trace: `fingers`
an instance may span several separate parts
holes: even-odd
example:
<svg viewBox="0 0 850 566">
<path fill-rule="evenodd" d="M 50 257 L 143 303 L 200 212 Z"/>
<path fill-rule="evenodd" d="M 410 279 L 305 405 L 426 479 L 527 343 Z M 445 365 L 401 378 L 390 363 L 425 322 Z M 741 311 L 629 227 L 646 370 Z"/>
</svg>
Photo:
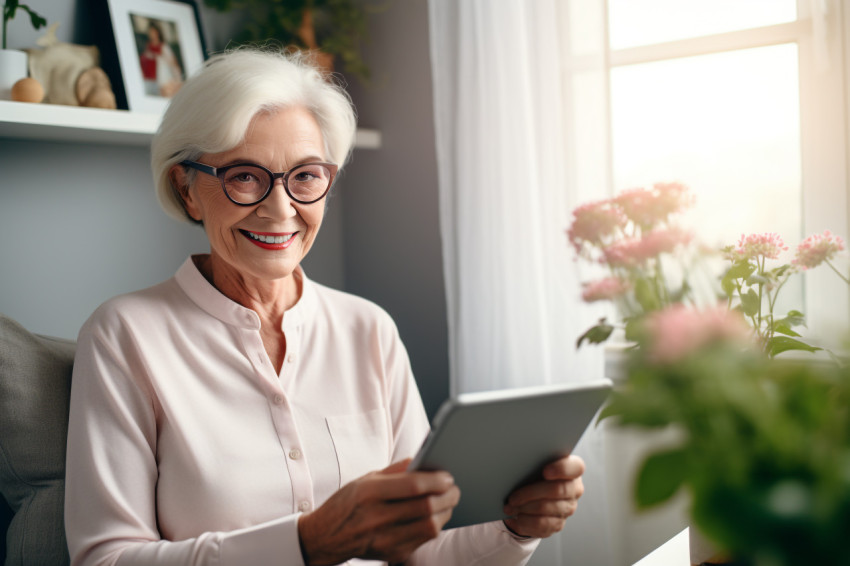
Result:
<svg viewBox="0 0 850 566">
<path fill-rule="evenodd" d="M 577 499 L 567 499 L 563 500 L 537 500 L 529 502 L 519 507 L 505 506 L 505 513 L 512 516 L 524 515 L 543 516 L 548 516 L 566 519 L 575 513 L 578 505 Z"/>
<path fill-rule="evenodd" d="M 402 562 L 417 548 L 425 542 L 437 537 L 450 518 L 453 510 L 460 498 L 460 489 L 453 485 L 443 493 L 427 495 L 412 499 L 387 501 L 381 508 L 374 508 L 371 518 L 378 520 L 371 529 L 372 534 L 368 550 L 362 557 L 367 558 L 375 558 L 391 562 Z"/>
<path fill-rule="evenodd" d="M 547 465 L 543 470 L 543 478 L 549 480 L 555 480 L 559 479 L 566 480 L 574 479 L 580 477 L 585 472 L 585 462 L 578 456 L 571 455 L 559 459 Z"/>
<path fill-rule="evenodd" d="M 413 458 L 407 458 L 391 464 L 378 473 L 387 474 L 400 473 L 405 471 L 408 467 Z"/>
<path fill-rule="evenodd" d="M 426 536 L 430 538 L 437 536 L 443 526 L 449 519 L 460 498 L 460 490 L 455 485 L 443 494 L 423 496 L 418 498 L 386 502 L 383 508 L 376 513 L 381 517 L 381 523 L 378 528 L 386 527 L 391 528 L 406 529 L 414 536 Z"/>
<path fill-rule="evenodd" d="M 578 503 L 577 498 L 572 499 L 554 500 L 537 500 L 531 501 L 519 507 L 505 506 L 505 513 L 513 516 L 504 520 L 507 527 L 515 533 L 524 536 L 544 538 L 561 531 L 564 527 L 566 520 L 576 512 Z"/>
<path fill-rule="evenodd" d="M 508 528 L 519 535 L 545 538 L 563 529 L 566 519 L 575 513 L 579 498 L 585 493 L 581 477 L 585 470 L 585 465 L 582 459 L 576 456 L 568 456 L 548 464 L 543 471 L 543 480 L 518 488 L 509 496 L 504 509 L 505 514 L 512 516 L 504 521 Z"/>
<path fill-rule="evenodd" d="M 365 476 L 360 483 L 362 497 L 370 499 L 390 500 L 415 498 L 423 495 L 444 493 L 454 485 L 454 478 L 448 472 L 404 472 L 403 461 L 389 467 L 384 470 Z M 400 467 L 402 471 L 394 471 Z"/>
<path fill-rule="evenodd" d="M 380 471 L 368 474 L 349 483 L 329 498 L 323 505 L 299 519 L 299 534 L 304 554 L 310 564 L 336 564 L 355 557 L 395 562 L 403 561 L 409 553 L 428 540 L 437 536 L 449 518 L 460 497 L 460 491 L 450 474 L 443 472 L 404 472 L 408 462 L 399 462 Z"/>
<path fill-rule="evenodd" d="M 513 532 L 521 536 L 540 538 L 546 538 L 563 530 L 566 519 L 555 517 L 543 517 L 537 516 L 525 515 L 519 517 L 504 519 L 505 525 Z"/>
<path fill-rule="evenodd" d="M 533 501 L 540 500 L 576 500 L 582 496 L 584 492 L 584 487 L 581 478 L 570 480 L 545 480 L 524 486 L 514 491 L 508 498 L 507 505 L 515 508 L 519 508 Z"/>
</svg>

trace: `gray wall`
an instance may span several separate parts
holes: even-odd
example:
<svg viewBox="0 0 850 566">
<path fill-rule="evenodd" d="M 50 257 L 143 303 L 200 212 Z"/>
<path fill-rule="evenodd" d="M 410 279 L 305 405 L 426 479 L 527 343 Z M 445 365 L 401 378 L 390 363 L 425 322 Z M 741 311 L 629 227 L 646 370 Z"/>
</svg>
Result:
<svg viewBox="0 0 850 566">
<path fill-rule="evenodd" d="M 387 309 L 395 320 L 406 346 L 429 413 L 449 394 L 445 306 L 440 249 L 427 27 L 427 0 L 397 0 L 369 20 L 371 40 L 363 51 L 376 79 L 365 86 L 355 78 L 348 78 L 362 126 L 381 130 L 384 146 L 379 150 L 356 150 L 331 202 L 320 237 L 303 266 L 314 280 L 369 298 Z M 206 241 L 199 229 L 172 221 L 159 211 L 152 194 L 148 148 L 27 141 L 4 138 L 0 130 L 0 310 L 36 332 L 73 338 L 91 311 L 105 299 L 167 279 L 189 254 L 207 251 Z M 59 40 L 84 42 L 74 30 L 81 30 L 91 0 L 30 2 L 50 23 L 60 21 Z M 234 17 L 200 7 L 208 49 L 220 50 L 230 36 Z M 39 36 L 20 15 L 10 24 L 9 48 L 32 47 Z"/>
<path fill-rule="evenodd" d="M 370 42 L 363 51 L 374 75 L 370 85 L 364 85 L 352 78 L 349 89 L 357 107 L 361 124 L 379 130 L 382 135 L 382 150 L 356 152 L 348 171 L 351 183 L 345 190 L 343 213 L 346 287 L 352 292 L 374 300 L 386 308 L 394 318 L 407 347 L 426 407 L 431 414 L 449 393 L 446 310 L 438 210 L 438 199 L 428 32 L 427 0 L 394 0 L 388 9 L 373 16 L 369 25 Z"/>
</svg>

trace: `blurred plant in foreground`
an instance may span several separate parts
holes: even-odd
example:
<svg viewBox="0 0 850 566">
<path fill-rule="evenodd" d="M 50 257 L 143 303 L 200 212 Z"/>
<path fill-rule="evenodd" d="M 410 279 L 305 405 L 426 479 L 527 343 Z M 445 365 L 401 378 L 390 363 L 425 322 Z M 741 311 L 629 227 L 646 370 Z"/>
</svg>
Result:
<svg viewBox="0 0 850 566">
<path fill-rule="evenodd" d="M 783 316 L 776 314 L 778 296 L 789 279 L 825 263 L 850 285 L 832 261 L 844 248 L 844 241 L 828 232 L 810 236 L 798 245 L 790 262 L 781 262 L 788 247 L 776 233 L 742 235 L 737 244 L 712 252 L 698 245 L 694 236 L 675 225 L 676 216 L 694 202 L 683 185 L 671 183 L 623 192 L 620 196 L 578 207 L 567 236 L 579 257 L 606 267 L 607 277 L 585 284 L 582 297 L 586 302 L 611 301 L 622 317 L 626 343 L 625 381 L 618 384 L 601 416 L 617 426 L 647 430 L 674 429 L 677 440 L 647 455 L 634 482 L 637 507 L 654 507 L 684 489 L 690 495 L 692 524 L 736 561 L 747 566 L 781 566 L 850 563 L 850 369 L 836 357 L 831 360 L 776 357 L 791 350 L 817 352 L 797 331 L 806 324 L 802 310 L 792 309 Z M 603 318 L 579 338 L 576 344 L 605 342 L 616 327 Z M 695 273 L 706 279 L 708 260 L 718 254 L 729 263 L 708 278 L 710 292 L 697 297 Z"/>
<path fill-rule="evenodd" d="M 647 456 L 635 481 L 635 500 L 640 508 L 657 506 L 684 488 L 690 496 L 692 524 L 740 564 L 760 566 L 795 566 L 805 564 L 850 564 L 850 393 L 850 370 L 833 363 L 771 358 L 765 355 L 741 313 L 721 307 L 703 310 L 677 305 L 646 317 L 635 348 L 628 350 L 627 381 L 615 390 L 600 418 L 610 418 L 616 426 L 648 430 L 672 428 L 679 432 L 677 442 Z"/>
</svg>

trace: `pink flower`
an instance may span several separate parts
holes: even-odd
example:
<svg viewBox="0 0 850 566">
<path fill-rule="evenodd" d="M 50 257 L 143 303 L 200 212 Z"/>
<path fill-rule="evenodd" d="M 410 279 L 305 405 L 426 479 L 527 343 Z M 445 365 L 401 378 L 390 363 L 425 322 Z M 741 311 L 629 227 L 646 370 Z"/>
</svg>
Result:
<svg viewBox="0 0 850 566">
<path fill-rule="evenodd" d="M 649 260 L 657 257 L 664 253 L 672 253 L 677 247 L 688 244 L 692 237 L 690 233 L 677 227 L 657 228 L 647 233 L 641 239 L 631 238 L 621 240 L 603 248 L 603 262 L 613 267 L 634 268 L 645 264 Z"/>
<path fill-rule="evenodd" d="M 771 259 L 777 259 L 782 251 L 789 250 L 778 233 L 764 233 L 762 234 L 751 234 L 747 236 L 742 235 L 738 243 L 738 247 L 735 251 L 739 259 L 749 259 L 761 256 Z"/>
<path fill-rule="evenodd" d="M 602 249 L 603 256 L 600 262 L 606 263 L 613 268 L 635 268 L 644 265 L 649 258 L 654 256 L 646 256 L 646 249 L 641 246 L 641 240 L 634 238 L 628 238 L 616 242 Z"/>
<path fill-rule="evenodd" d="M 603 279 L 586 283 L 583 284 L 582 299 L 586 302 L 592 302 L 606 300 L 611 300 L 622 295 L 631 289 L 631 284 L 627 281 L 617 277 L 609 277 Z"/>
<path fill-rule="evenodd" d="M 833 235 L 827 230 L 822 235 L 818 234 L 810 236 L 798 245 L 795 256 L 791 263 L 798 266 L 804 270 L 816 267 L 823 262 L 831 259 L 838 253 L 845 249 L 843 239 Z"/>
<path fill-rule="evenodd" d="M 679 183 L 656 183 L 652 189 L 637 188 L 624 191 L 613 200 L 622 208 L 628 218 L 641 227 L 651 227 L 667 220 L 670 215 L 681 211 L 686 207 L 692 205 L 694 200 L 687 187 Z"/>
<path fill-rule="evenodd" d="M 580 252 L 585 242 L 593 245 L 600 244 L 605 238 L 614 234 L 619 230 L 625 227 L 627 220 L 620 209 L 613 207 L 610 199 L 588 203 L 577 208 L 573 211 L 574 221 L 567 232 L 570 241 L 578 253 Z"/>
<path fill-rule="evenodd" d="M 640 242 L 643 249 L 643 254 L 649 257 L 657 256 L 663 253 L 671 253 L 680 246 L 686 245 L 691 241 L 692 237 L 691 233 L 678 227 L 672 227 L 668 228 L 657 228 L 644 235 Z"/>
<path fill-rule="evenodd" d="M 677 304 L 652 314 L 647 318 L 647 327 L 652 341 L 647 355 L 652 362 L 664 364 L 679 361 L 703 347 L 714 343 L 726 341 L 737 343 L 751 340 L 751 330 L 738 312 L 729 310 L 722 306 L 701 310 L 689 308 L 681 304 Z"/>
</svg>

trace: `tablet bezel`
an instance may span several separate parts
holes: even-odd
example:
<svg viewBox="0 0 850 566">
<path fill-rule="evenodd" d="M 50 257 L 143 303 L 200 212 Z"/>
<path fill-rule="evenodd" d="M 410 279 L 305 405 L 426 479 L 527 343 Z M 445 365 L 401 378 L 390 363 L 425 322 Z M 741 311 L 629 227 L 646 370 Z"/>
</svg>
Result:
<svg viewBox="0 0 850 566">
<path fill-rule="evenodd" d="M 446 470 L 452 473 L 461 492 L 461 499 L 445 529 L 507 518 L 502 511 L 506 497 L 517 487 L 540 477 L 541 468 L 549 462 L 571 453 L 609 394 L 612 386 L 610 380 L 602 379 L 576 384 L 553 385 L 463 394 L 445 401 L 434 418 L 432 430 L 408 469 L 415 470 Z M 552 429 L 549 434 L 539 434 L 542 429 Z M 560 426 L 563 433 L 554 433 Z"/>
</svg>

